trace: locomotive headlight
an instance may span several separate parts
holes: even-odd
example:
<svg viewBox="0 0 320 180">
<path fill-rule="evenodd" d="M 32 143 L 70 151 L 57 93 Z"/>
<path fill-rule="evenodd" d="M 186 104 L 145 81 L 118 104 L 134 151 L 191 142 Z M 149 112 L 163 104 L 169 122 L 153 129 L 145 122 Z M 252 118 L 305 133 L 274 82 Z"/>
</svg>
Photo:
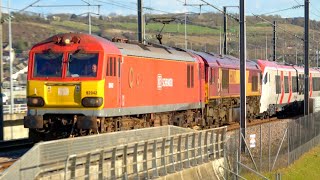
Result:
<svg viewBox="0 0 320 180">
<path fill-rule="evenodd" d="M 69 40 L 68 38 L 64 40 L 64 42 L 66 45 L 70 44 L 70 38 Z"/>
<path fill-rule="evenodd" d="M 82 105 L 85 107 L 100 107 L 103 103 L 103 98 L 101 97 L 86 97 L 82 99 Z"/>
<path fill-rule="evenodd" d="M 27 100 L 27 105 L 31 107 L 39 107 L 44 106 L 44 102 L 43 98 L 39 97 L 28 97 Z"/>
</svg>

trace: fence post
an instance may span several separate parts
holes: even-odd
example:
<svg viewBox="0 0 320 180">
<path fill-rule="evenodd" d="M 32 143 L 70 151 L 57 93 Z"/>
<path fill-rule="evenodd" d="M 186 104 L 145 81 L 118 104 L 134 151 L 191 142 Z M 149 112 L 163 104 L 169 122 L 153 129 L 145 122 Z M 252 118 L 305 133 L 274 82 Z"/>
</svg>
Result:
<svg viewBox="0 0 320 180">
<path fill-rule="evenodd" d="M 116 179 L 116 172 L 115 174 L 116 170 L 115 166 L 116 162 L 116 155 L 117 149 L 115 146 L 112 150 L 111 166 L 111 167 L 110 171 L 111 169 L 111 179 Z"/>
<path fill-rule="evenodd" d="M 186 134 L 185 141 L 185 147 L 184 151 L 185 157 L 184 157 L 186 160 L 184 167 L 189 168 L 190 166 L 189 150 L 189 134 Z"/>
<path fill-rule="evenodd" d="M 165 148 L 166 150 L 165 146 L 166 142 L 166 138 L 163 138 L 162 140 L 161 155 L 161 163 L 163 167 L 163 174 L 161 175 L 165 175 L 167 174 L 166 163 L 166 157 Z"/>
<path fill-rule="evenodd" d="M 168 167 L 170 167 L 169 170 L 170 173 L 175 172 L 175 168 L 174 155 L 173 156 L 174 152 L 173 148 L 174 142 L 174 137 L 171 137 L 170 140 L 170 145 L 169 152 L 170 150 L 169 163 L 172 165 Z"/>
<path fill-rule="evenodd" d="M 87 155 L 86 159 L 85 172 L 85 179 L 88 180 L 90 179 L 90 171 L 91 159 L 91 155 L 90 151 Z"/>
<path fill-rule="evenodd" d="M 70 178 L 67 178 L 68 171 L 68 167 L 70 159 L 73 158 L 75 159 L 76 157 L 76 155 L 69 155 L 66 161 L 65 166 L 65 171 L 64 175 L 65 173 L 64 178 L 66 180 Z M 74 179 L 75 174 L 74 176 L 73 174 L 73 170 L 71 166 L 71 174 L 70 179 Z M 75 163 L 75 160 L 74 161 Z"/>
<path fill-rule="evenodd" d="M 99 164 L 99 179 L 103 179 L 104 173 L 103 175 L 103 170 L 104 156 L 104 150 L 102 150 L 100 151 Z"/>
<path fill-rule="evenodd" d="M 260 150 L 260 167 L 259 168 L 261 173 L 262 165 L 262 125 L 260 125 L 260 144 L 259 142 Z"/>
<path fill-rule="evenodd" d="M 137 159 L 138 153 L 138 143 L 136 143 L 134 144 L 133 159 L 133 173 L 137 175 L 138 178 L 138 163 Z"/>
<path fill-rule="evenodd" d="M 196 152 L 195 154 L 196 149 L 195 145 L 196 137 L 196 133 L 193 133 L 192 140 L 192 149 L 191 150 L 192 154 L 192 158 L 191 165 L 194 166 L 196 165 Z"/>
<path fill-rule="evenodd" d="M 181 151 L 182 137 L 180 134 L 178 138 L 178 141 L 177 154 L 178 152 L 177 156 L 178 166 L 178 170 L 181 170 L 182 168 L 182 160 L 181 156 L 182 152 Z"/>
<path fill-rule="evenodd" d="M 288 153 L 287 151 L 288 155 L 287 157 L 288 159 L 288 167 L 290 164 L 290 133 L 288 132 L 292 132 L 290 130 L 290 125 L 288 121 L 287 123 L 287 130 L 288 128 L 287 133 L 287 141 L 288 145 L 287 143 Z"/>
<path fill-rule="evenodd" d="M 271 123 L 269 123 L 269 133 L 268 134 L 269 136 L 268 141 L 269 139 L 268 148 L 268 166 L 270 172 L 271 170 L 271 166 L 270 168 L 271 163 L 270 165 L 271 161 Z"/>
<path fill-rule="evenodd" d="M 203 163 L 202 150 L 202 132 L 199 132 L 198 137 L 198 158 L 199 158 L 197 162 L 197 164 L 202 164 Z"/>
<path fill-rule="evenodd" d="M 204 152 L 205 158 L 204 156 L 204 161 L 207 162 L 209 161 L 209 157 L 207 156 L 209 156 L 208 147 L 208 132 L 210 131 L 206 131 L 205 133 L 204 148 Z"/>
<path fill-rule="evenodd" d="M 123 146 L 123 166 L 122 164 L 123 170 L 122 169 L 123 173 L 122 171 L 123 176 L 127 174 L 128 173 L 127 170 L 128 167 L 127 164 L 128 166 L 127 161 L 127 152 L 128 146 L 127 145 Z"/>
<path fill-rule="evenodd" d="M 152 164 L 153 174 L 153 178 L 156 177 L 160 176 L 158 175 L 157 164 L 157 154 L 156 156 L 157 152 L 157 140 L 154 140 L 153 144 L 152 155 Z"/>
<path fill-rule="evenodd" d="M 148 149 L 148 142 L 147 140 L 144 144 L 143 160 L 143 169 L 145 173 L 144 177 L 145 179 L 149 179 L 148 166 L 148 157 L 147 159 L 148 155 L 147 157 Z"/>
</svg>

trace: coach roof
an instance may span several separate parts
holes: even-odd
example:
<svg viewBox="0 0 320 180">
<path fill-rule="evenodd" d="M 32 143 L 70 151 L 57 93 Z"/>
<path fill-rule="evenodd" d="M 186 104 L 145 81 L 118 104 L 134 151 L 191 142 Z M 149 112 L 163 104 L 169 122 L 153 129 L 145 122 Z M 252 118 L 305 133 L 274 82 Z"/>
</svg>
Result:
<svg viewBox="0 0 320 180">
<path fill-rule="evenodd" d="M 193 52 L 195 53 L 202 57 L 202 58 L 206 60 L 210 67 L 217 67 L 233 69 L 239 69 L 240 67 L 240 61 L 239 59 L 232 56 L 226 55 L 223 56 L 211 53 L 199 52 Z M 258 65 L 255 62 L 248 60 L 246 62 L 246 69 L 254 70 L 258 70 L 260 69 Z"/>
</svg>

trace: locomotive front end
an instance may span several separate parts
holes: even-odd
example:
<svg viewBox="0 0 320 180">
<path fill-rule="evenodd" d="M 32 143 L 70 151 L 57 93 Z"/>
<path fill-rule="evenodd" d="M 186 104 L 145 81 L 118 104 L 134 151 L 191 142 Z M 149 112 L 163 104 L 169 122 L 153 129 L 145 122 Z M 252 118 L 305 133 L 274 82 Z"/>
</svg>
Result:
<svg viewBox="0 0 320 180">
<path fill-rule="evenodd" d="M 105 94 L 104 89 L 105 81 L 101 74 L 103 63 L 104 52 L 98 43 L 91 42 L 94 40 L 87 39 L 79 34 L 67 34 L 55 37 L 33 47 L 30 53 L 27 92 L 28 115 L 24 118 L 24 127 L 29 129 L 29 138 L 34 139 L 45 140 L 63 138 L 84 133 L 88 134 L 88 130 L 92 130 L 97 129 L 97 117 L 101 115 L 101 110 L 104 106 Z"/>
</svg>

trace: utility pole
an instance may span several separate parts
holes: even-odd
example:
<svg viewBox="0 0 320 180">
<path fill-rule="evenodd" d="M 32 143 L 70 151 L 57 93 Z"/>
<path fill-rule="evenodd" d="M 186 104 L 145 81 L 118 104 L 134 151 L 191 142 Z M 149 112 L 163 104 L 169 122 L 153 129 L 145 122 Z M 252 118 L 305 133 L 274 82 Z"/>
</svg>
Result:
<svg viewBox="0 0 320 180">
<path fill-rule="evenodd" d="M 319 54 L 319 47 L 318 49 L 319 44 L 317 42 L 317 50 L 316 54 L 317 62 L 316 63 L 318 69 Z"/>
<path fill-rule="evenodd" d="M 219 33 L 220 31 L 219 41 L 220 39 L 219 44 L 219 55 L 222 55 L 222 42 L 221 38 L 222 40 L 221 35 L 221 27 L 220 25 L 220 29 Z"/>
<path fill-rule="evenodd" d="M 227 17 L 226 13 L 227 13 L 226 11 L 227 7 L 225 6 L 224 5 L 223 10 L 224 14 L 223 12 L 224 17 L 223 21 L 224 27 L 224 39 L 223 54 L 226 55 L 227 53 Z"/>
<path fill-rule="evenodd" d="M 9 44 L 9 53 L 10 61 L 9 59 L 10 65 L 10 114 L 13 114 L 14 112 L 14 105 L 13 88 L 13 81 L 12 77 L 13 71 L 13 60 L 12 43 L 12 39 L 11 22 L 11 14 L 10 10 L 11 4 L 11 0 L 8 0 L 8 13 L 9 17 L 8 22 Z"/>
<path fill-rule="evenodd" d="M 295 47 L 296 53 L 296 65 L 298 65 L 298 62 L 297 64 L 298 60 L 298 55 L 297 46 Z"/>
<path fill-rule="evenodd" d="M 187 12 L 185 12 L 185 49 L 189 48 L 188 47 L 187 38 Z"/>
<path fill-rule="evenodd" d="M 305 16 L 304 36 L 304 58 L 305 64 L 304 68 L 305 76 L 304 74 L 305 79 L 305 83 L 304 102 L 304 115 L 309 115 L 309 0 L 305 0 L 304 4 L 305 10 L 304 14 Z"/>
<path fill-rule="evenodd" d="M 240 87 L 240 124 L 241 134 L 243 138 L 240 137 L 241 142 L 240 145 L 240 149 L 243 153 L 245 151 L 245 147 L 246 127 L 246 26 L 245 5 L 245 0 L 240 0 Z"/>
<path fill-rule="evenodd" d="M 142 7 L 142 0 L 138 0 L 138 39 L 139 43 L 142 43 L 143 39 L 141 38 L 143 38 L 142 31 L 142 18 L 143 20 L 142 12 L 143 8 Z"/>
<path fill-rule="evenodd" d="M 267 34 L 266 32 L 266 37 L 265 46 L 266 44 L 265 49 L 265 59 L 268 60 L 268 44 L 267 40 L 268 40 Z"/>
<path fill-rule="evenodd" d="M 0 49 L 1 47 L 0 56 L 0 141 L 3 141 L 4 139 L 4 134 L 3 119 L 4 121 L 3 114 L 3 104 L 2 93 L 3 75 L 3 39 L 2 26 L 3 28 L 1 21 L 0 23 Z M 2 8 L 0 8 L 0 21 L 2 18 Z M 2 6 L 2 0 L 0 0 L 0 6 Z"/>
<path fill-rule="evenodd" d="M 88 18 L 89 30 L 89 34 L 91 34 L 91 12 L 88 12 Z"/>
<path fill-rule="evenodd" d="M 276 21 L 274 21 L 273 24 L 273 61 L 276 61 L 277 57 L 276 56 L 276 46 L 277 42 L 276 31 Z"/>
</svg>

